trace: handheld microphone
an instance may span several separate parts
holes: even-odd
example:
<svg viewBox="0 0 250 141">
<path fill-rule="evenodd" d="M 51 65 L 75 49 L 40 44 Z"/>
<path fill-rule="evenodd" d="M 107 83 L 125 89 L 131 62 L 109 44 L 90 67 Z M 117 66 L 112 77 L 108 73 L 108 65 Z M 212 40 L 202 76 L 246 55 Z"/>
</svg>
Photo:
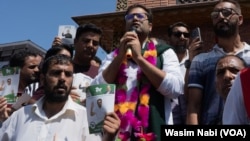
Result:
<svg viewBox="0 0 250 141">
<path fill-rule="evenodd" d="M 126 56 L 128 59 L 131 58 L 132 58 L 132 51 L 130 47 L 128 49 L 127 47 Z M 135 32 L 136 34 L 136 27 L 132 26 L 130 30 L 131 31 Z"/>
</svg>

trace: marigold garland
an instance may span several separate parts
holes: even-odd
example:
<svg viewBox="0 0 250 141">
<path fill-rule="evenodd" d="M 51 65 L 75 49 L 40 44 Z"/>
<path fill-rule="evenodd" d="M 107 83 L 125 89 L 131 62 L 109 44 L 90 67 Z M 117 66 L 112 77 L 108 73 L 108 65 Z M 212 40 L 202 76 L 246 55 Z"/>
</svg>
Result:
<svg viewBox="0 0 250 141">
<path fill-rule="evenodd" d="M 151 85 L 147 81 L 140 84 L 141 90 L 138 92 L 139 86 L 135 86 L 133 89 L 129 100 L 126 101 L 127 97 L 127 89 L 126 85 L 127 77 L 125 73 L 125 69 L 127 68 L 127 61 L 125 58 L 119 69 L 118 77 L 116 81 L 117 81 L 118 85 L 116 92 L 115 99 L 115 111 L 118 115 L 121 120 L 121 130 L 118 136 L 118 137 L 117 141 L 126 141 L 130 138 L 130 134 L 126 129 L 131 125 L 135 132 L 134 135 L 140 140 L 150 141 L 155 140 L 155 136 L 156 137 L 154 133 L 145 133 L 145 128 L 146 130 L 148 126 L 149 108 L 149 102 L 150 96 L 148 92 L 150 88 Z M 156 48 L 153 42 L 151 40 L 148 44 L 147 48 L 143 55 L 144 58 L 153 65 L 156 65 L 157 58 L 157 53 Z M 142 71 L 138 67 L 137 78 L 137 84 L 139 84 L 138 82 L 142 82 L 143 76 L 144 78 Z M 139 97 L 139 102 L 137 112 L 137 114 L 135 114 L 138 99 Z M 114 53 L 114 58 L 118 53 L 118 48 Z M 138 115 L 137 117 L 134 115 Z"/>
</svg>

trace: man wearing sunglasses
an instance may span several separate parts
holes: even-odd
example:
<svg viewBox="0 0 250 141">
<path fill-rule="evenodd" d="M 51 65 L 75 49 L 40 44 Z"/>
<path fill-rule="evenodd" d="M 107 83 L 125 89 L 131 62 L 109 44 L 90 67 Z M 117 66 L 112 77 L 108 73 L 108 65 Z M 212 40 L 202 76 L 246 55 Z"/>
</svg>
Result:
<svg viewBox="0 0 250 141">
<path fill-rule="evenodd" d="M 98 75 L 94 80 L 94 82 L 105 83 L 115 83 L 117 89 L 115 95 L 115 110 L 121 120 L 122 125 L 120 128 L 118 138 L 121 140 L 147 140 L 143 137 L 149 136 L 148 137 L 155 141 L 161 141 L 161 136 L 160 131 L 161 125 L 172 124 L 171 98 L 176 98 L 183 93 L 183 86 L 184 82 L 183 77 L 182 78 L 178 59 L 176 55 L 169 45 L 162 43 L 162 41 L 148 36 L 152 30 L 152 12 L 144 6 L 139 4 L 129 6 L 125 15 L 126 30 L 125 34 L 121 37 L 118 49 L 110 53 L 102 63 Z M 127 52 L 128 48 L 132 52 L 131 56 L 127 57 Z"/>
<path fill-rule="evenodd" d="M 186 23 L 180 22 L 176 22 L 168 27 L 169 46 L 170 45 L 171 45 L 177 55 L 180 65 L 183 78 L 185 78 L 187 68 L 188 70 L 195 55 L 199 54 L 202 50 L 201 49 L 202 40 L 201 42 L 198 37 L 194 39 L 190 39 L 190 36 L 189 27 Z M 172 101 L 172 106 L 173 118 L 174 124 L 185 124 L 186 122 L 186 95 L 182 95 Z"/>
<path fill-rule="evenodd" d="M 211 16 L 213 27 L 217 42 L 211 51 L 207 53 L 203 53 L 196 56 L 193 60 L 189 71 L 188 84 L 188 99 L 187 120 L 187 124 L 218 124 L 222 116 L 223 106 L 223 101 L 221 97 L 216 93 L 215 80 L 215 68 L 217 60 L 221 57 L 229 54 L 236 55 L 244 59 L 249 67 L 250 63 L 250 46 L 246 42 L 242 42 L 239 32 L 239 28 L 243 21 L 243 17 L 241 13 L 241 9 L 239 3 L 234 0 L 219 0 L 215 5 L 213 11 L 211 12 Z"/>
</svg>

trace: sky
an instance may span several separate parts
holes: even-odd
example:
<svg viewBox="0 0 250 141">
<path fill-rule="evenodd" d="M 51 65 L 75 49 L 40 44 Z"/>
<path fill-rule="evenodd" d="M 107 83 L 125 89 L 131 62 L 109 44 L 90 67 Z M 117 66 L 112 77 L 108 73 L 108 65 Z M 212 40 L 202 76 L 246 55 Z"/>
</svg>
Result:
<svg viewBox="0 0 250 141">
<path fill-rule="evenodd" d="M 30 40 L 41 47 L 47 50 L 51 45 L 55 36 L 57 36 L 59 28 L 59 25 L 73 25 L 77 27 L 78 25 L 73 21 L 71 17 L 90 15 L 115 12 L 116 8 L 116 4 L 117 0 L 0 0 L 0 29 L 1 35 L 0 40 L 0 44 L 15 42 L 20 41 Z M 102 58 L 105 52 L 101 51 L 96 54 Z"/>
</svg>

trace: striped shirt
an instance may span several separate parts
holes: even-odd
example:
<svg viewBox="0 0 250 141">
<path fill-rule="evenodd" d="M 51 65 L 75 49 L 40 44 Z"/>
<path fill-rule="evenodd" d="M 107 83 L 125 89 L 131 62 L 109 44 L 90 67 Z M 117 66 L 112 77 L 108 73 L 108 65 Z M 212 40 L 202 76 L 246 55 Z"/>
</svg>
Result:
<svg viewBox="0 0 250 141">
<path fill-rule="evenodd" d="M 216 92 L 215 81 L 215 70 L 216 64 L 219 58 L 226 55 L 227 53 L 222 50 L 224 49 L 221 48 L 216 44 L 210 52 L 200 54 L 195 57 L 192 62 L 189 73 L 188 83 L 188 87 L 193 87 L 201 89 L 203 93 L 201 109 L 200 124 L 216 124 L 221 120 L 223 108 L 223 101 L 220 97 Z M 250 46 L 246 43 L 244 43 L 244 48 L 236 53 L 235 55 L 236 55 L 242 58 L 246 61 L 247 65 L 250 66 Z"/>
</svg>

